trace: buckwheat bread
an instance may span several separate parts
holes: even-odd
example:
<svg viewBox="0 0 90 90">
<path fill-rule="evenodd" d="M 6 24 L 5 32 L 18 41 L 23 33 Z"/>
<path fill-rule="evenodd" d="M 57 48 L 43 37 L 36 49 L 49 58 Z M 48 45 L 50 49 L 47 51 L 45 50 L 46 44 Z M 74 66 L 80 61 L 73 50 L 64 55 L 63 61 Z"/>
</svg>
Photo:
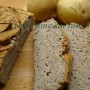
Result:
<svg viewBox="0 0 90 90">
<path fill-rule="evenodd" d="M 67 36 L 63 31 L 58 28 L 54 28 L 56 24 L 59 25 L 52 19 L 51 19 L 46 22 L 41 23 L 38 27 L 37 25 L 34 35 L 35 36 L 34 39 L 35 39 L 34 42 L 34 46 L 35 50 L 34 54 L 35 60 L 34 58 L 35 62 L 34 68 L 35 72 L 35 77 L 33 85 L 33 90 L 55 90 L 59 89 L 61 90 L 65 85 L 69 83 L 70 73 L 71 69 L 72 55 L 68 53 L 69 49 L 68 50 L 69 40 Z M 42 25 L 46 25 L 45 27 Z M 48 26 L 49 25 L 51 26 Z"/>
<path fill-rule="evenodd" d="M 71 79 L 70 83 L 68 87 L 68 90 L 90 90 L 90 33 L 87 32 L 88 30 L 77 28 L 70 28 L 67 30 L 68 29 L 64 29 L 66 33 L 69 37 L 70 41 L 69 48 L 70 46 L 70 53 L 72 53 L 74 61 L 73 59 L 72 69 L 71 78 Z"/>
</svg>

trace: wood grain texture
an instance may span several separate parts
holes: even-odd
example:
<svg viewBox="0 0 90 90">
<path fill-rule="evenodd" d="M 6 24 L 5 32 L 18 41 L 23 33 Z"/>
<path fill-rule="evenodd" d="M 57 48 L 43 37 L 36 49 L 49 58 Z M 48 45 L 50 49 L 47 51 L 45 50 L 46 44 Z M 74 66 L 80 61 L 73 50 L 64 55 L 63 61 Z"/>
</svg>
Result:
<svg viewBox="0 0 90 90">
<path fill-rule="evenodd" d="M 27 3 L 28 0 L 0 0 L 0 5 L 6 6 L 10 6 L 18 8 L 21 8 L 26 7 Z"/>
<path fill-rule="evenodd" d="M 32 90 L 32 86 L 33 78 L 34 75 L 32 74 L 34 73 L 33 68 L 33 32 L 31 32 L 27 39 L 25 44 L 20 54 L 19 55 L 19 56 L 11 73 L 9 80 L 7 84 L 2 90 Z M 0 5 L 10 6 L 18 8 L 25 8 L 27 4 L 27 0 L 0 0 Z"/>
</svg>

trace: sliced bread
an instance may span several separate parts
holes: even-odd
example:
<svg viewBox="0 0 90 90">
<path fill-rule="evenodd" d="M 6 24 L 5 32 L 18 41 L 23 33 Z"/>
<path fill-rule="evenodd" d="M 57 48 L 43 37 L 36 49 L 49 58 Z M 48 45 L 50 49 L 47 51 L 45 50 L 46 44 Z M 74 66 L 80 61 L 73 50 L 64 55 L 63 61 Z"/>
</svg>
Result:
<svg viewBox="0 0 90 90">
<path fill-rule="evenodd" d="M 54 26 L 59 25 L 52 19 L 42 23 L 36 28 L 35 32 L 34 36 L 35 36 L 34 46 L 35 50 L 34 54 L 35 60 L 34 58 L 35 62 L 34 68 L 35 72 L 35 77 L 33 85 L 33 90 L 55 90 L 60 89 L 60 90 L 62 89 L 64 85 L 69 83 L 70 73 L 71 69 L 72 55 L 68 53 L 68 48 L 69 40 L 68 38 L 63 31 L 58 28 L 54 28 Z"/>
<path fill-rule="evenodd" d="M 71 79 L 70 83 L 68 87 L 68 90 L 90 90 L 90 34 L 86 31 L 88 30 L 77 28 L 70 28 L 67 30 L 68 29 L 64 29 L 66 33 L 69 37 L 70 43 L 69 45 L 70 49 L 70 53 L 72 53 L 74 59 L 73 62 L 72 66 L 73 66 L 72 68 Z"/>
</svg>

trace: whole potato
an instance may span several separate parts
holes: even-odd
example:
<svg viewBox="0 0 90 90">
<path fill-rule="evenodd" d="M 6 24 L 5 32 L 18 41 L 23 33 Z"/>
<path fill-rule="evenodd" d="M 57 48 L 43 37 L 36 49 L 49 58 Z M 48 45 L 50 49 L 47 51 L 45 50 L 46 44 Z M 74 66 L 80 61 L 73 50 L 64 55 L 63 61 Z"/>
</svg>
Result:
<svg viewBox="0 0 90 90">
<path fill-rule="evenodd" d="M 57 14 L 59 18 L 62 22 L 66 24 L 69 23 L 74 22 L 79 24 L 86 25 L 89 21 L 90 23 L 90 0 L 58 0 L 57 7 Z"/>
<path fill-rule="evenodd" d="M 43 21 L 48 19 L 48 17 L 49 19 L 54 10 L 56 6 L 57 2 L 57 0 L 28 0 L 27 9 L 27 11 L 34 13 L 35 16 L 35 20 L 38 21 Z"/>
</svg>

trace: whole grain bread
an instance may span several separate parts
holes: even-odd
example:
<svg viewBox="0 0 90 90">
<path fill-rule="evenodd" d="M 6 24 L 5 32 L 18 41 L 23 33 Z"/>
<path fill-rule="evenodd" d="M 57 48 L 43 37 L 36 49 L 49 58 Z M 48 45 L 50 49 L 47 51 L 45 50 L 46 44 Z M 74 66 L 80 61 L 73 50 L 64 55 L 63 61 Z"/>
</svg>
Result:
<svg viewBox="0 0 90 90">
<path fill-rule="evenodd" d="M 33 85 L 33 90 L 53 90 L 62 89 L 65 85 L 69 83 L 70 73 L 71 69 L 72 55 L 68 53 L 68 48 L 69 40 L 68 38 L 63 31 L 58 28 L 53 28 L 57 25 L 55 24 L 59 25 L 52 19 L 45 22 L 44 22 L 37 26 L 35 32 L 34 36 L 35 36 L 34 46 L 35 50 L 34 54 L 35 60 L 34 58 L 35 62 L 34 68 L 35 72 L 35 77 Z"/>
<path fill-rule="evenodd" d="M 88 30 L 77 28 L 70 28 L 68 29 L 64 29 L 66 33 L 69 37 L 70 41 L 69 48 L 70 46 L 70 53 L 72 53 L 74 59 L 73 61 L 72 68 L 71 79 L 70 83 L 68 87 L 68 90 L 90 90 L 90 32 L 89 34 L 90 30 L 89 32 L 87 32 Z"/>
</svg>

